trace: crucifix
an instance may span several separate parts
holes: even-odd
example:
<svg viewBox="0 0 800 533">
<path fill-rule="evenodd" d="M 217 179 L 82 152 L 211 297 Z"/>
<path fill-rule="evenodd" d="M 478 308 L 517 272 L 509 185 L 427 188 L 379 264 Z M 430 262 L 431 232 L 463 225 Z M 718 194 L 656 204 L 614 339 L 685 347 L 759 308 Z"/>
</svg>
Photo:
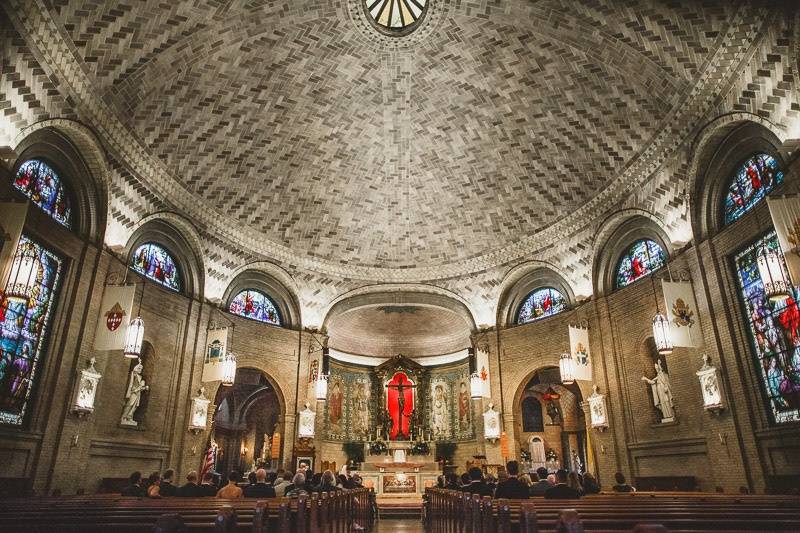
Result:
<svg viewBox="0 0 800 533">
<path fill-rule="evenodd" d="M 406 391 L 413 390 L 417 386 L 410 381 L 404 373 L 398 371 L 386 385 L 387 391 L 387 400 L 390 418 L 393 427 L 390 432 L 404 439 L 408 438 L 409 434 L 409 423 L 410 413 L 406 413 Z M 392 413 L 392 407 L 389 401 L 389 393 L 393 388 L 396 392 L 397 396 L 397 408 L 396 413 Z M 412 397 L 412 413 L 413 411 L 413 395 Z"/>
</svg>

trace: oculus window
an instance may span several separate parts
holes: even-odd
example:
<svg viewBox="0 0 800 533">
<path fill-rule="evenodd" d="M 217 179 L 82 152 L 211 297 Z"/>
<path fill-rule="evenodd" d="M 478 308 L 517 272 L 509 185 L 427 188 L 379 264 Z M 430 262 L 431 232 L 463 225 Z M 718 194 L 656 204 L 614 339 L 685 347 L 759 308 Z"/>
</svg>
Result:
<svg viewBox="0 0 800 533">
<path fill-rule="evenodd" d="M 622 256 L 617 265 L 615 281 L 616 288 L 622 288 L 650 274 L 666 265 L 666 255 L 660 245 L 653 241 L 648 239 L 642 239 L 633 243 Z"/>
<path fill-rule="evenodd" d="M 391 35 L 406 35 L 415 29 L 423 19 L 426 13 L 430 0 L 363 0 L 365 9 L 372 23 L 378 27 L 382 32 Z"/>
<path fill-rule="evenodd" d="M 176 292 L 180 292 L 182 288 L 181 280 L 176 263 L 172 255 L 164 248 L 154 243 L 146 243 L 139 246 L 135 251 L 132 257 L 131 267 L 137 272 L 154 281 Z"/>
<path fill-rule="evenodd" d="M 20 166 L 14 178 L 14 186 L 23 193 L 36 205 L 51 216 L 56 221 L 67 228 L 71 227 L 71 210 L 63 182 L 57 172 L 49 165 L 39 159 L 33 159 L 25 162 Z"/>
<path fill-rule="evenodd" d="M 250 319 L 274 325 L 281 326 L 281 319 L 277 307 L 269 297 L 260 291 L 250 289 L 239 292 L 231 301 L 229 307 L 229 311 L 234 314 Z"/>
<path fill-rule="evenodd" d="M 521 305 L 517 314 L 517 324 L 522 324 L 530 322 L 559 313 L 565 310 L 567 306 L 567 301 L 563 294 L 559 291 L 550 287 L 533 290 L 525 299 Z"/>
</svg>

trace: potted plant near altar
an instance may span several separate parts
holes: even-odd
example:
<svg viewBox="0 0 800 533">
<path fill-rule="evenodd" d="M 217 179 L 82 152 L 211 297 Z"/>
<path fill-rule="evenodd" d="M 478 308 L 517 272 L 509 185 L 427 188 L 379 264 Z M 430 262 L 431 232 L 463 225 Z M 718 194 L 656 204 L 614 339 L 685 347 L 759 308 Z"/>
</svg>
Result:
<svg viewBox="0 0 800 533">
<path fill-rule="evenodd" d="M 387 453 L 388 447 L 386 443 L 382 440 L 377 440 L 379 441 L 374 441 L 369 444 L 370 455 L 382 455 Z"/>
<path fill-rule="evenodd" d="M 423 441 L 416 441 L 413 445 L 410 451 L 410 455 L 427 455 L 430 453 L 430 449 L 428 443 Z"/>
<path fill-rule="evenodd" d="M 437 442 L 436 445 L 436 456 L 437 460 L 440 464 L 443 467 L 452 463 L 456 448 L 456 444 L 451 442 Z"/>
<path fill-rule="evenodd" d="M 343 444 L 343 450 L 348 460 L 348 465 L 352 468 L 357 469 L 360 463 L 364 462 L 364 443 L 359 441 L 352 442 L 347 442 Z"/>
</svg>

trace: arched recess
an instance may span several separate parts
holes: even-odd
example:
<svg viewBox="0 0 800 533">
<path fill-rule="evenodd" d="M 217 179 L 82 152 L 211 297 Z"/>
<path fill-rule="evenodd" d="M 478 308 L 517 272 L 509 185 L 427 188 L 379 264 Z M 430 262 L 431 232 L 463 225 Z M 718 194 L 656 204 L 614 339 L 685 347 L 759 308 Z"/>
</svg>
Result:
<svg viewBox="0 0 800 533">
<path fill-rule="evenodd" d="M 764 153 L 774 157 L 785 173 L 789 154 L 783 146 L 779 134 L 783 135 L 782 131 L 770 123 L 753 115 L 743 114 L 722 116 L 705 127 L 695 140 L 689 170 L 691 198 L 691 212 L 693 232 L 696 241 L 703 241 L 725 228 L 723 208 L 724 201 L 731 178 L 740 165 L 750 157 L 758 153 Z"/>
<path fill-rule="evenodd" d="M 575 301 L 574 291 L 563 273 L 550 264 L 536 261 L 519 265 L 510 270 L 502 282 L 497 317 L 498 327 L 509 327 L 516 324 L 516 316 L 520 306 L 528 295 L 535 289 L 547 287 L 551 287 L 559 291 L 566 298 L 568 307 L 574 305 Z"/>
<path fill-rule="evenodd" d="M 225 387 L 219 383 L 213 392 L 215 437 L 222 448 L 225 456 L 235 458 L 235 463 L 231 464 L 229 459 L 224 466 L 227 470 L 240 469 L 240 461 L 246 460 L 248 467 L 263 448 L 263 434 L 266 433 L 273 437 L 276 430 L 281 434 L 281 457 L 285 460 L 287 456 L 287 443 L 292 443 L 293 439 L 287 438 L 285 416 L 287 412 L 285 398 L 277 382 L 267 373 L 253 365 L 247 363 L 237 370 L 237 376 L 233 386 Z M 264 402 L 277 404 L 266 413 L 261 409 Z M 258 420 L 252 416 L 254 411 L 258 411 Z M 248 450 L 243 456 L 241 452 L 245 446 Z"/>
<path fill-rule="evenodd" d="M 246 265 L 237 270 L 225 291 L 222 301 L 225 310 L 228 311 L 231 300 L 243 290 L 252 289 L 258 290 L 268 296 L 276 306 L 281 318 L 281 327 L 298 329 L 302 327 L 300 304 L 294 281 L 286 271 L 277 266 L 267 262 L 258 262 Z"/>
<path fill-rule="evenodd" d="M 593 265 L 593 282 L 596 294 L 602 295 L 611 293 L 615 288 L 614 280 L 618 263 L 622 255 L 632 244 L 641 239 L 650 239 L 660 246 L 666 255 L 668 261 L 673 252 L 672 243 L 658 218 L 650 213 L 639 209 L 630 209 L 616 213 L 605 220 L 596 235 L 594 260 Z"/>
<path fill-rule="evenodd" d="M 40 159 L 53 168 L 59 175 L 65 186 L 72 209 L 72 231 L 96 243 L 102 242 L 105 233 L 108 204 L 108 168 L 104 152 L 92 132 L 76 122 L 61 120 L 41 122 L 24 130 L 17 140 L 15 150 L 18 156 L 12 168 L 12 176 L 15 176 L 20 166 L 25 162 L 32 159 Z"/>
<path fill-rule="evenodd" d="M 137 225 L 125 248 L 124 255 L 127 266 L 131 265 L 133 252 L 141 245 L 150 242 L 161 245 L 171 253 L 176 262 L 183 285 L 182 293 L 188 296 L 202 299 L 204 291 L 204 275 L 203 250 L 199 236 L 194 226 L 181 216 L 171 213 L 158 213 L 144 218 Z"/>
</svg>

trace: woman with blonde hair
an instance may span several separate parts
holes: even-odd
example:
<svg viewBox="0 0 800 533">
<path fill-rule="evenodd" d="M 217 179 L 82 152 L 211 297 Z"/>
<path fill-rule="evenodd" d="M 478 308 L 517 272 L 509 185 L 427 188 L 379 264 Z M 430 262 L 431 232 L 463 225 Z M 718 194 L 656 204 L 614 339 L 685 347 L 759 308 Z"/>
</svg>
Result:
<svg viewBox="0 0 800 533">
<path fill-rule="evenodd" d="M 567 485 L 572 488 L 576 490 L 580 496 L 584 496 L 584 489 L 577 474 L 573 471 L 569 471 L 567 479 Z"/>
</svg>

